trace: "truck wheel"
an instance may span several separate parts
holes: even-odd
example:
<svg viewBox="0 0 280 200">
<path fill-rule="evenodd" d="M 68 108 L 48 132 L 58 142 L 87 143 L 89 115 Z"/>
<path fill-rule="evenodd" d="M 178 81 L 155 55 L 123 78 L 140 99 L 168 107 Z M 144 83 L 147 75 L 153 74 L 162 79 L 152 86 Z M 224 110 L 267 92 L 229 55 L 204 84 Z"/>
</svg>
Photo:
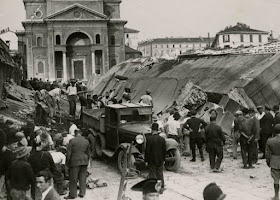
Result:
<svg viewBox="0 0 280 200">
<path fill-rule="evenodd" d="M 97 156 L 100 157 L 102 156 L 102 150 L 105 149 L 106 146 L 105 141 L 105 137 L 101 134 L 99 134 L 96 138 L 96 142 L 95 149 Z"/>
<path fill-rule="evenodd" d="M 96 147 L 96 137 L 94 135 L 90 134 L 88 135 L 88 139 L 90 143 L 90 147 L 91 155 L 92 159 L 93 159 L 97 158 Z"/>
<path fill-rule="evenodd" d="M 180 166 L 181 158 L 181 157 L 180 153 L 178 149 L 171 149 L 167 151 L 165 164 L 165 168 L 169 171 L 177 171 Z"/>
<path fill-rule="evenodd" d="M 124 150 L 121 150 L 118 154 L 118 168 L 120 172 L 121 173 L 122 173 L 124 165 L 124 152 L 125 154 Z M 130 158 L 130 168 L 135 168 L 136 170 L 135 163 L 135 158 L 133 154 L 132 154 Z"/>
</svg>

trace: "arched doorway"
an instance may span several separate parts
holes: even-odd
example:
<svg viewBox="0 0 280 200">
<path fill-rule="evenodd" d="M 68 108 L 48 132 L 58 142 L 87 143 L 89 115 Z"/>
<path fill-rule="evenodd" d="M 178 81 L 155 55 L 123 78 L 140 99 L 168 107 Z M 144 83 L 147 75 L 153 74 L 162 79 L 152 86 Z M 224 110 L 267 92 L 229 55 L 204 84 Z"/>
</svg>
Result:
<svg viewBox="0 0 280 200">
<path fill-rule="evenodd" d="M 67 75 L 69 78 L 73 78 L 81 80 L 86 80 L 89 78 L 87 72 L 90 72 L 91 58 L 90 56 L 91 50 L 90 51 L 91 39 L 84 33 L 80 32 L 77 32 L 70 34 L 66 41 L 66 45 L 67 67 Z"/>
</svg>

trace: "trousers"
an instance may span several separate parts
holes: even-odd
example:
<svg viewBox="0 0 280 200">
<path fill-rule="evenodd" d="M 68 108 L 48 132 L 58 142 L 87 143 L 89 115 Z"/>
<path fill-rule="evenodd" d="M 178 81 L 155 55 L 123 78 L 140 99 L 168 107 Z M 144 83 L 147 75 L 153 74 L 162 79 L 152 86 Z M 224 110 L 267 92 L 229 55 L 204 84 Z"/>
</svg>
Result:
<svg viewBox="0 0 280 200">
<path fill-rule="evenodd" d="M 190 138 L 190 147 L 192 152 L 192 156 L 194 160 L 196 157 L 196 146 L 198 147 L 201 158 L 203 158 L 203 148 L 202 150 L 203 143 L 203 139 L 201 138 Z"/>
<path fill-rule="evenodd" d="M 210 165 L 211 169 L 219 169 L 223 158 L 223 149 L 222 145 L 214 144 L 209 144 L 207 148 L 207 150 L 209 154 Z"/>
<path fill-rule="evenodd" d="M 248 139 L 243 136 L 241 136 L 240 139 L 241 152 L 243 163 L 244 166 L 248 164 L 250 166 L 252 165 L 252 161 L 255 143 L 256 142 L 252 141 L 249 143 L 248 144 Z"/>
<path fill-rule="evenodd" d="M 74 116 L 75 116 L 76 110 L 76 95 L 71 95 L 68 97 L 69 103 L 69 109 L 70 107 L 69 115 Z"/>
<path fill-rule="evenodd" d="M 87 165 L 82 165 L 80 166 L 70 167 L 69 172 L 69 196 L 72 197 L 77 197 L 77 182 L 79 179 L 79 184 L 80 190 L 79 194 L 81 195 L 85 195 L 86 191 L 86 183 L 87 169 Z"/>
<path fill-rule="evenodd" d="M 158 180 L 161 180 L 162 182 L 162 187 L 164 187 L 164 183 L 163 170 L 163 165 L 159 165 L 159 166 L 151 164 L 149 164 L 149 178 L 154 178 Z"/>
<path fill-rule="evenodd" d="M 265 149 L 268 138 L 272 137 L 272 134 L 261 133 L 261 139 L 262 147 L 262 151 L 265 157 Z"/>
</svg>

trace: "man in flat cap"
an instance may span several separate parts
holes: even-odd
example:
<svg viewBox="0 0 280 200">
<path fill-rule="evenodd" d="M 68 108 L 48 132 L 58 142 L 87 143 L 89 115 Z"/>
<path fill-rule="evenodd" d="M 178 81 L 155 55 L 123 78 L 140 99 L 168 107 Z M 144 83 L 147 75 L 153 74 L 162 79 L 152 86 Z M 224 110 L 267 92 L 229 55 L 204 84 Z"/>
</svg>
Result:
<svg viewBox="0 0 280 200">
<path fill-rule="evenodd" d="M 271 175 L 274 180 L 274 187 L 275 195 L 273 199 L 275 200 L 279 200 L 279 190 L 280 170 L 280 124 L 278 124 L 274 127 L 275 137 L 268 139 L 265 150 L 266 153 L 265 153 L 267 165 L 271 168 Z"/>
<path fill-rule="evenodd" d="M 143 200 L 159 200 L 159 196 L 161 191 L 162 185 L 161 181 L 156 179 L 152 179 L 147 179 L 140 182 L 134 185 L 131 189 L 135 191 L 142 191 L 143 195 Z"/>
</svg>

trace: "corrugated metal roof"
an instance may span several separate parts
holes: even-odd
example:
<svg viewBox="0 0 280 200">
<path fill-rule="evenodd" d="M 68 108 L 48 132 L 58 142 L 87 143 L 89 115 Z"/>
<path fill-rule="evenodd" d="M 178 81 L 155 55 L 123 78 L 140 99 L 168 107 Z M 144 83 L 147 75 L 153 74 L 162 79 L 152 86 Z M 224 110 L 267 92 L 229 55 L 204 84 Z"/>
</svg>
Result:
<svg viewBox="0 0 280 200">
<path fill-rule="evenodd" d="M 139 64 L 125 62 L 114 67 L 107 73 L 102 81 L 93 91 L 98 94 L 102 91 L 106 91 L 115 88 L 119 98 L 126 87 L 130 87 L 132 92 L 131 96 L 132 102 L 138 102 L 140 98 L 145 92 L 146 88 L 151 90 L 153 99 L 157 102 L 154 109 L 156 111 L 164 110 L 164 108 L 171 106 L 180 93 L 181 88 L 190 80 L 196 85 L 200 86 L 205 92 L 224 94 L 228 94 L 233 88 L 243 88 L 246 93 L 257 105 L 266 103 L 271 104 L 280 98 L 280 91 L 278 95 L 274 93 L 275 87 L 280 85 L 280 54 L 254 54 L 250 55 L 234 55 L 212 56 L 207 56 L 190 58 L 179 61 L 173 60 L 160 62 L 151 66 L 147 66 L 139 69 Z M 115 78 L 111 79 L 114 74 L 123 76 L 129 78 L 125 81 L 120 81 Z M 111 80 L 109 84 L 106 84 L 108 80 Z M 260 99 L 260 92 L 262 95 Z M 106 86 L 105 90 L 102 89 Z M 274 96 L 268 95 L 273 94 Z"/>
</svg>

